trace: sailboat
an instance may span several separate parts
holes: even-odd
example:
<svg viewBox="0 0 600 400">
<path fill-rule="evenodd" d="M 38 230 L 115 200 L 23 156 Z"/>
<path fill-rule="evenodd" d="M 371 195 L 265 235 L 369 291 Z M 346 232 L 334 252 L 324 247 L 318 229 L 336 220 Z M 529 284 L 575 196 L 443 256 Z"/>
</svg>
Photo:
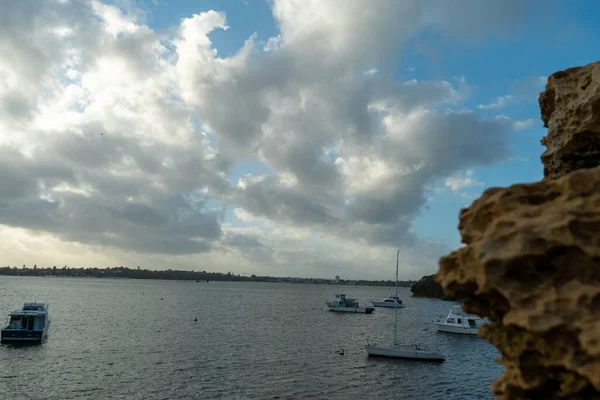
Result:
<svg viewBox="0 0 600 400">
<path fill-rule="evenodd" d="M 394 336 L 394 342 L 392 346 L 379 346 L 375 344 L 371 344 L 367 341 L 365 348 L 369 356 L 381 356 L 408 359 L 414 359 L 434 361 L 445 361 L 446 359 L 441 353 L 435 350 L 425 349 L 421 348 L 417 345 L 399 345 L 397 341 L 397 317 L 398 307 L 395 307 Z M 396 276 L 396 291 L 398 286 L 398 267 L 400 250 L 397 251 Z"/>
</svg>

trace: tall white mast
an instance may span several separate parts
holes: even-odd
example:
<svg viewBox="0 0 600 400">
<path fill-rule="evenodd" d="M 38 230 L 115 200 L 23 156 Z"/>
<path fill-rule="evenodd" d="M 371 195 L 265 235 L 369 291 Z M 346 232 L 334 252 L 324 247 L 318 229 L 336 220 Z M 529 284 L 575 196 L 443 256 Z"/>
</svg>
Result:
<svg viewBox="0 0 600 400">
<path fill-rule="evenodd" d="M 399 256 L 400 250 L 398 250 L 397 253 L 396 274 L 396 293 L 395 314 L 395 318 L 394 339 L 394 345 L 398 344 L 397 343 L 397 318 L 398 302 L 398 272 Z"/>
<path fill-rule="evenodd" d="M 398 272 L 399 256 L 400 250 L 398 250 L 397 253 L 397 257 L 396 274 L 396 294 L 395 294 L 397 299 L 399 298 L 398 291 Z"/>
</svg>

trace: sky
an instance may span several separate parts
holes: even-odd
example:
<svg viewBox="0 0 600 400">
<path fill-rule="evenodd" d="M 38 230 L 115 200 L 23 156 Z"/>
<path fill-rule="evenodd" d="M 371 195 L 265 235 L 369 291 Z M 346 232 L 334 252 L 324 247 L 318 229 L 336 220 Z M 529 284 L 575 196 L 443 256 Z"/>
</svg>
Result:
<svg viewBox="0 0 600 400">
<path fill-rule="evenodd" d="M 461 246 L 457 215 L 487 188 L 539 180 L 542 176 L 540 139 L 546 134 L 536 101 L 551 73 L 598 60 L 600 4 L 596 1 L 358 0 L 117 0 L 108 2 L 79 0 L 0 0 L 0 265 L 93 267 L 138 266 L 143 268 L 200 270 L 260 275 L 362 279 L 393 279 L 397 249 L 401 249 L 401 279 L 416 279 L 436 272 L 438 258 Z"/>
</svg>

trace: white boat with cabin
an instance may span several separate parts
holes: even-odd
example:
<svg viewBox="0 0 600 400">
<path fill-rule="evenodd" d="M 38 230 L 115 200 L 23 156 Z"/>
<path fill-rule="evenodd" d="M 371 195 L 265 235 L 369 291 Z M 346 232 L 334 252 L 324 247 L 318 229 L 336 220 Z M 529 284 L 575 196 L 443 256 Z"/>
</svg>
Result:
<svg viewBox="0 0 600 400">
<path fill-rule="evenodd" d="M 480 326 L 487 322 L 479 317 L 480 316 L 465 313 L 460 306 L 452 306 L 450 311 L 446 318 L 441 322 L 439 321 L 435 323 L 438 331 L 442 332 L 462 334 L 473 335 L 477 335 Z"/>
<path fill-rule="evenodd" d="M 405 308 L 405 306 L 402 302 L 397 295 L 393 296 L 389 296 L 384 299 L 380 301 L 375 301 L 373 300 L 371 301 L 374 307 L 396 308 Z"/>
<path fill-rule="evenodd" d="M 397 311 L 399 307 L 394 307 L 395 311 L 394 330 L 394 341 L 392 346 L 379 346 L 375 344 L 371 344 L 367 341 L 365 348 L 369 356 L 380 356 L 396 358 L 425 360 L 428 361 L 445 361 L 446 359 L 439 351 L 431 349 L 426 349 L 422 348 L 418 345 L 402 345 L 398 344 L 397 335 Z M 397 252 L 396 275 L 396 287 L 398 283 L 398 271 L 399 255 L 400 251 Z"/>
<path fill-rule="evenodd" d="M 21 309 L 13 311 L 8 315 L 6 327 L 1 330 L 0 337 L 0 343 L 41 343 L 46 337 L 51 322 L 49 317 L 48 306 L 43 303 L 25 303 Z"/>
<path fill-rule="evenodd" d="M 402 302 L 399 297 L 398 288 L 398 276 L 396 276 L 395 294 L 393 296 L 390 288 L 390 292 L 387 297 L 379 301 L 370 300 L 374 307 L 397 308 L 403 308 L 406 306 Z"/>
<path fill-rule="evenodd" d="M 371 314 L 375 309 L 371 307 L 360 307 L 359 303 L 356 299 L 350 298 L 345 295 L 340 293 L 335 295 L 335 299 L 333 301 L 325 303 L 330 311 L 343 312 L 362 313 L 367 314 Z"/>
</svg>

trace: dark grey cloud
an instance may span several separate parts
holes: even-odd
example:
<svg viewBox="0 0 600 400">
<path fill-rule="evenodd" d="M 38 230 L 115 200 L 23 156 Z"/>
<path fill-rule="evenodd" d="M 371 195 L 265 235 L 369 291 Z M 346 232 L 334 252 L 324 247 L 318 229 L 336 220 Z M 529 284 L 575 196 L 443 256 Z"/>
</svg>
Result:
<svg viewBox="0 0 600 400">
<path fill-rule="evenodd" d="M 352 171 L 355 175 L 347 176 L 348 181 L 337 180 L 332 183 L 329 191 L 307 191 L 304 185 L 284 186 L 278 178 L 248 179 L 238 193 L 235 202 L 254 214 L 265 216 L 276 221 L 301 226 L 320 226 L 322 230 L 346 238 L 366 241 L 371 244 L 397 245 L 415 242 L 415 236 L 411 230 L 410 220 L 416 216 L 426 201 L 425 188 L 439 178 L 451 175 L 472 165 L 486 165 L 505 159 L 511 153 L 504 136 L 512 127 L 503 119 L 482 120 L 471 113 L 444 113 L 432 112 L 413 122 L 407 128 L 405 119 L 400 118 L 397 123 L 405 132 L 398 137 L 388 136 L 379 139 L 373 149 L 359 147 L 348 151 L 351 156 L 364 156 L 373 150 L 378 160 L 386 161 L 390 166 L 402 171 L 353 194 L 348 193 L 348 186 L 364 172 L 359 169 Z M 319 165 L 314 163 L 305 167 L 318 177 L 319 171 L 310 169 Z M 297 174 L 297 178 L 312 182 L 311 177 Z M 396 127 L 393 122 L 388 128 L 393 134 Z M 369 173 L 363 177 L 369 185 Z M 329 167 L 334 168 L 333 162 Z"/>
<path fill-rule="evenodd" d="M 326 206 L 314 200 L 310 194 L 300 192 L 291 188 L 287 188 L 281 185 L 278 178 L 271 176 L 261 180 L 247 179 L 245 189 L 237 191 L 233 201 L 244 206 L 247 210 L 258 215 L 266 216 L 275 221 L 303 226 L 334 225 L 338 223 L 337 218 L 332 215 Z"/>
<path fill-rule="evenodd" d="M 221 242 L 222 248 L 220 249 L 226 252 L 233 250 L 239 251 L 246 260 L 253 262 L 259 265 L 272 265 L 274 260 L 273 259 L 275 253 L 274 249 L 262 243 L 257 234 L 233 232 L 227 232 L 224 236 Z"/>
<path fill-rule="evenodd" d="M 221 213 L 205 209 L 203 198 L 191 199 L 183 193 L 193 192 L 200 187 L 213 187 L 218 193 L 227 183 L 215 169 L 215 164 L 202 155 L 204 148 L 200 145 L 195 149 L 197 153 L 190 152 L 193 148 L 159 145 L 142 146 L 133 138 L 124 137 L 107 130 L 103 136 L 96 132 L 83 134 L 61 133 L 32 147 L 32 154 L 26 157 L 19 151 L 5 147 L 0 150 L 0 224 L 53 233 L 62 239 L 94 245 L 114 246 L 123 249 L 149 253 L 190 254 L 207 251 L 211 248 L 211 243 L 220 240 L 221 234 Z M 166 167 L 160 163 L 165 156 L 175 160 Z"/>
</svg>

